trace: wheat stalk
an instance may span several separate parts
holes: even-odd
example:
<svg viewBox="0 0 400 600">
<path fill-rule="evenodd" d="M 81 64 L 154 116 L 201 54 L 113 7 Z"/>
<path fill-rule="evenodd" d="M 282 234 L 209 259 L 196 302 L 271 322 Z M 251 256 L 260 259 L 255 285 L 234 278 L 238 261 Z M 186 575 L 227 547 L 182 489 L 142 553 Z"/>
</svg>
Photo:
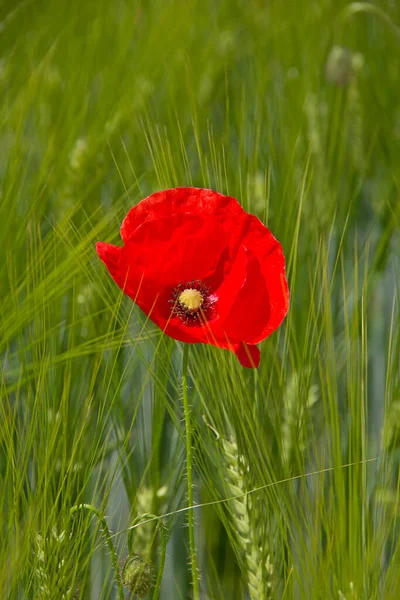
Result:
<svg viewBox="0 0 400 600">
<path fill-rule="evenodd" d="M 256 533 L 257 527 L 257 511 L 250 506 L 247 499 L 248 488 L 245 475 L 248 470 L 244 457 L 239 456 L 237 445 L 235 440 L 222 439 L 222 444 L 226 469 L 226 480 L 229 495 L 234 497 L 230 502 L 230 508 L 234 523 L 238 545 L 243 556 L 246 569 L 249 595 L 251 600 L 270 600 L 274 597 L 272 576 L 273 572 L 273 567 L 268 549 L 264 538 L 261 546 Z M 262 559 L 267 554 L 267 561 Z"/>
</svg>

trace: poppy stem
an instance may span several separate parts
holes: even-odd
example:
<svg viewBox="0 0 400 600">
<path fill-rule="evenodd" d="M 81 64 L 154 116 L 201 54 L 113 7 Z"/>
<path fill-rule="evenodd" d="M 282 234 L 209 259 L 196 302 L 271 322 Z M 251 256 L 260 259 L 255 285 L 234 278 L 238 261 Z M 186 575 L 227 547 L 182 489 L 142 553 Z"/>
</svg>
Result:
<svg viewBox="0 0 400 600">
<path fill-rule="evenodd" d="M 117 556 L 112 540 L 112 539 L 106 520 L 100 511 L 90 504 L 83 503 L 81 504 L 72 506 L 69 511 L 70 517 L 79 511 L 86 510 L 95 515 L 98 520 L 100 526 L 100 530 L 103 534 L 110 553 L 111 559 L 113 565 L 115 577 L 117 585 L 118 595 L 119 600 L 124 600 L 124 593 L 123 588 Z"/>
<path fill-rule="evenodd" d="M 188 370 L 189 344 L 183 344 L 183 351 L 182 378 L 182 393 L 186 434 L 186 454 L 187 476 L 188 516 L 188 525 L 191 565 L 193 592 L 193 600 L 199 600 L 199 586 L 195 543 L 194 518 L 193 505 L 193 482 L 192 459 L 192 436 L 189 404 L 188 381 Z"/>
</svg>

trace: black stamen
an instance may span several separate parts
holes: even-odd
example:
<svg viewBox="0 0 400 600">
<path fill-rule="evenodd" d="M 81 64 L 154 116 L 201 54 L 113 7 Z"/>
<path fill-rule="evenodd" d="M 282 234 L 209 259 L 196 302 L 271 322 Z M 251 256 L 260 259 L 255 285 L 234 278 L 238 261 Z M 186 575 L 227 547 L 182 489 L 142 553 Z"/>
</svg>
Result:
<svg viewBox="0 0 400 600">
<path fill-rule="evenodd" d="M 182 282 L 173 290 L 171 299 L 169 300 L 169 304 L 173 304 L 172 313 L 180 318 L 183 323 L 188 326 L 202 326 L 206 321 L 210 320 L 212 311 L 212 302 L 209 297 L 210 295 L 210 288 L 198 280 L 193 280 L 186 282 Z M 199 307 L 193 309 L 186 306 L 178 300 L 183 291 L 189 289 L 193 289 L 198 291 L 202 297 L 202 301 Z"/>
</svg>

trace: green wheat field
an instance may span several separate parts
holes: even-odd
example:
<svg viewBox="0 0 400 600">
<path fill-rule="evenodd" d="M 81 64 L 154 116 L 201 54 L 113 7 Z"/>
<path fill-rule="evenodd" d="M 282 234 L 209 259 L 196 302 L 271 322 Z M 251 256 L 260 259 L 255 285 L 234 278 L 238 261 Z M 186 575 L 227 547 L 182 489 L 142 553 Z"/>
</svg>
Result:
<svg viewBox="0 0 400 600">
<path fill-rule="evenodd" d="M 0 10 L 0 600 L 99 600 L 143 597 L 158 600 L 398 600 L 400 596 L 400 326 L 399 318 L 400 134 L 400 3 L 395 0 L 352 3 L 336 0 L 2 0 Z M 190 345 L 188 373 L 194 505 L 188 508 L 187 457 L 182 378 L 183 345 L 165 336 L 115 285 L 94 250 L 97 240 L 120 244 L 119 227 L 128 209 L 154 191 L 177 186 L 207 187 L 232 196 L 269 226 L 284 248 L 291 299 L 289 313 L 282 326 L 262 343 L 260 369 L 244 369 L 233 354 L 211 346 Z M 194 516 L 196 571 L 190 554 L 188 513 Z M 132 574 L 131 591 L 126 585 L 126 563 Z"/>
</svg>

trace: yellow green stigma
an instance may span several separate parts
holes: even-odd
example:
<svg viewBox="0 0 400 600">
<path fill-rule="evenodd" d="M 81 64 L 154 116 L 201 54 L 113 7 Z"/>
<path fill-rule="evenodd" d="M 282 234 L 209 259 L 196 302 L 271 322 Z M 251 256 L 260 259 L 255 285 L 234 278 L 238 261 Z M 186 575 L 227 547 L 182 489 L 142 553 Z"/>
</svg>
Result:
<svg viewBox="0 0 400 600">
<path fill-rule="evenodd" d="M 179 296 L 178 299 L 179 304 L 189 310 L 194 311 L 199 310 L 204 300 L 202 293 L 198 289 L 188 288 L 182 291 Z"/>
</svg>

